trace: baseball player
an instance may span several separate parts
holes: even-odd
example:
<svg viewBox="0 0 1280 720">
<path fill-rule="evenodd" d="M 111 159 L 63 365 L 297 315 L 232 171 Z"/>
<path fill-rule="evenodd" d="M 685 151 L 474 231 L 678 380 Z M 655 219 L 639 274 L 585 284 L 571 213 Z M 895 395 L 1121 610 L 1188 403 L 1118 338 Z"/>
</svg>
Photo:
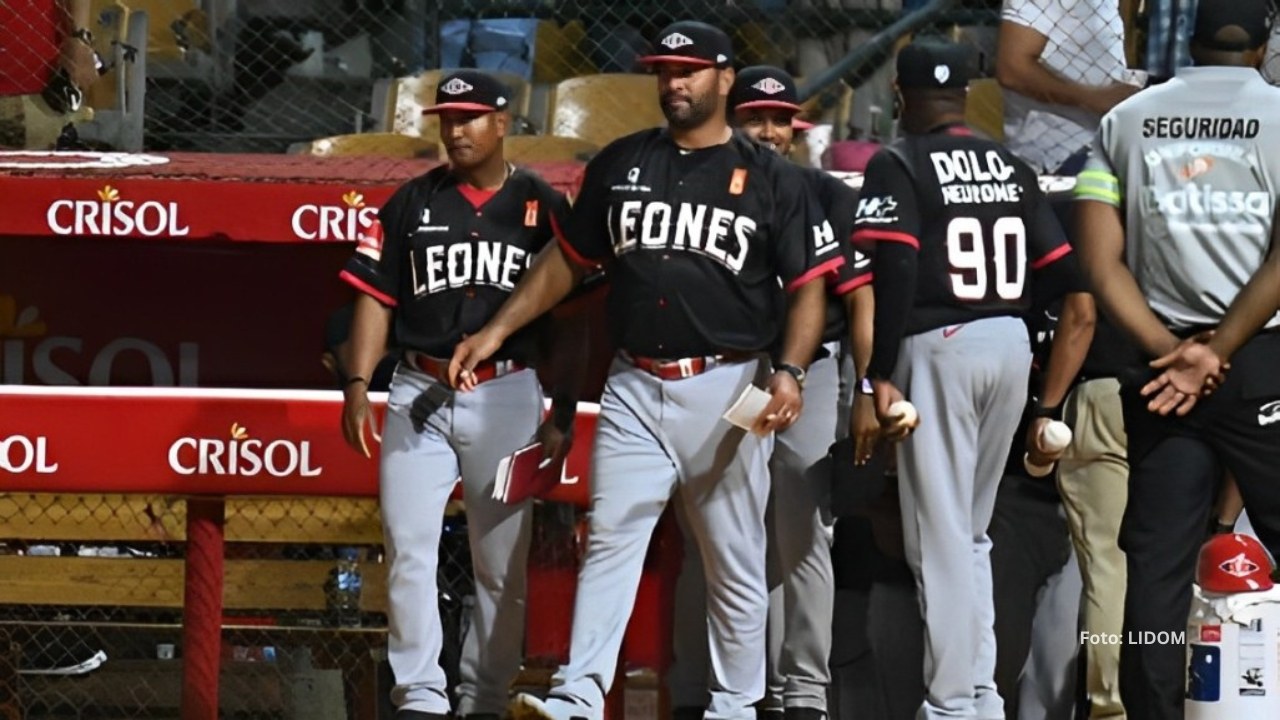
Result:
<svg viewBox="0 0 1280 720">
<path fill-rule="evenodd" d="M 1120 529 L 1120 546 L 1127 556 L 1124 634 L 1184 630 L 1190 606 L 1193 571 L 1224 467 L 1234 476 L 1257 535 L 1274 553 L 1280 549 L 1280 486 L 1275 481 L 1280 455 L 1280 376 L 1274 371 L 1280 343 L 1276 298 L 1278 259 L 1273 218 L 1280 166 L 1280 90 L 1268 85 L 1257 71 L 1270 33 L 1268 0 L 1200 0 L 1191 48 L 1197 66 L 1180 69 L 1172 80 L 1136 95 L 1103 118 L 1091 157 L 1077 184 L 1083 262 L 1102 308 L 1148 357 L 1155 369 L 1140 366 L 1122 376 L 1120 386 L 1130 465 L 1128 502 Z M 1186 654 L 1182 645 L 1123 644 L 1120 650 L 1120 694 L 1129 717 L 1157 720 L 1183 717 Z M 1217 388 L 1209 398 L 1199 398 L 1204 387 Z M 1210 340 L 1200 333 L 1216 329 Z"/>
<path fill-rule="evenodd" d="M 402 357 L 391 384 L 380 457 L 380 496 L 389 564 L 389 660 L 396 679 L 393 694 L 398 720 L 444 718 L 450 711 L 445 675 L 438 662 L 443 642 L 437 592 L 438 545 L 445 505 L 460 475 L 463 485 L 477 593 L 476 606 L 461 658 L 458 716 L 497 717 L 507 705 L 509 684 L 522 663 L 526 556 L 530 529 L 528 506 L 507 506 L 491 497 L 498 462 L 539 435 L 558 452 L 573 420 L 575 400 L 557 394 L 552 423 L 540 428 L 544 398 L 532 365 L 541 327 L 531 327 L 504 340 L 491 359 L 472 368 L 477 390 L 454 398 L 444 378 L 456 342 L 479 329 L 493 314 L 552 236 L 552 224 L 564 221 L 568 201 L 536 175 L 505 163 L 502 150 L 511 90 L 479 71 L 460 70 L 441 79 L 434 104 L 423 112 L 438 114 L 450 163 L 404 184 L 379 212 L 378 222 L 362 235 L 356 253 L 340 276 L 359 290 L 351 335 L 351 376 L 345 380 L 344 435 L 352 447 L 368 456 L 368 383 L 390 335 Z M 571 358 L 558 358 L 570 373 Z"/>
<path fill-rule="evenodd" d="M 917 582 L 926 630 L 924 677 L 927 690 L 919 718 L 967 717 L 1004 718 L 1003 707 L 994 683 L 995 648 L 988 529 L 998 485 L 1026 399 L 1031 353 L 1024 318 L 1033 282 L 1045 299 L 1062 295 L 1079 273 L 1061 261 L 1071 250 L 1033 172 L 1000 145 L 974 136 L 963 124 L 967 88 L 973 60 L 969 47 L 938 41 L 917 41 L 901 50 L 896 63 L 905 138 L 879 152 L 868 165 L 855 222 L 855 242 L 875 242 L 873 350 L 868 372 L 885 435 L 893 440 L 911 432 L 909 421 L 888 408 L 908 396 L 919 412 L 919 427 L 904 439 L 897 453 L 906 556 Z"/>
<path fill-rule="evenodd" d="M 613 341 L 619 352 L 602 398 L 593 458 L 590 535 L 578 583 L 569 662 L 558 671 L 548 700 L 519 695 L 511 708 L 517 717 L 599 719 L 614 676 L 620 647 L 653 528 L 676 489 L 704 562 L 712 674 L 708 718 L 754 718 L 752 706 L 764 693 L 766 592 L 764 512 L 768 493 L 767 460 L 773 431 L 787 427 L 799 415 L 805 371 L 823 332 L 824 276 L 843 264 L 839 243 L 813 226 L 819 214 L 806 200 L 802 175 L 775 154 L 732 132 L 724 111 L 733 78 L 731 41 L 722 31 L 700 22 L 678 22 L 664 29 L 656 46 L 661 54 L 644 58 L 656 71 L 658 96 L 669 127 L 636 133 L 613 142 L 588 164 L 579 197 L 554 249 L 539 259 L 502 310 L 484 329 L 460 345 L 451 366 L 464 390 L 471 386 L 469 372 L 508 336 L 570 291 L 583 269 L 608 260 Z M 721 418 L 753 382 L 772 394 L 750 433 Z M 785 331 L 777 362 L 770 367 L 766 355 Z"/>
<path fill-rule="evenodd" d="M 767 520 L 769 531 L 770 622 L 768 692 L 763 706 L 791 718 L 820 718 L 826 715 L 834 592 L 830 526 L 820 510 L 822 490 L 806 480 L 806 471 L 824 457 L 836 436 L 842 338 L 847 337 L 850 316 L 862 319 L 861 337 L 870 337 L 870 258 L 855 254 L 849 238 L 857 195 L 847 184 L 818 169 L 804 169 L 809 192 L 817 199 L 827 221 L 820 227 L 841 241 L 847 256 L 837 275 L 829 276 L 826 322 L 822 342 L 808 371 L 803 393 L 805 412 L 793 426 L 777 434 L 769 465 L 772 483 Z M 735 126 L 753 140 L 787 158 L 795 132 L 810 127 L 796 116 L 801 111 L 795 81 L 784 69 L 756 65 L 739 71 L 728 98 Z M 676 663 L 671 672 L 672 698 L 680 716 L 700 716 L 705 703 L 707 672 L 705 634 L 693 630 L 703 625 L 703 614 L 693 609 L 703 603 L 699 582 L 683 579 L 678 586 L 675 641 Z M 700 573 L 700 558 L 693 543 L 687 545 L 684 573 Z M 861 343 L 867 350 L 856 362 L 859 372 L 865 370 L 870 343 Z"/>
</svg>

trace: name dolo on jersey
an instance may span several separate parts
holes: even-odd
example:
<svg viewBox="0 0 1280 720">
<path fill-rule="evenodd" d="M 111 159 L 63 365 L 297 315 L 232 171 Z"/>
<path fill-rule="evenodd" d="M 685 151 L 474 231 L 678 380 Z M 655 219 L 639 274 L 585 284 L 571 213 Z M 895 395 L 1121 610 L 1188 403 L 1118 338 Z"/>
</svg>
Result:
<svg viewBox="0 0 1280 720">
<path fill-rule="evenodd" d="M 958 181 L 967 182 L 1003 182 L 1011 178 L 1015 171 L 1014 167 L 1005 162 L 1004 158 L 996 150 L 990 150 L 981 155 L 977 152 L 971 150 L 933 151 L 929 156 L 934 168 L 938 182 L 943 185 Z"/>
<path fill-rule="evenodd" d="M 681 203 L 676 207 L 666 202 L 629 200 L 621 203 L 617 210 L 610 206 L 608 221 L 611 242 L 617 256 L 638 249 L 669 249 L 699 253 L 718 261 L 735 274 L 739 273 L 745 265 L 750 240 L 757 227 L 755 220 L 724 209 L 701 204 Z M 727 247 L 732 240 L 737 246 Z"/>
<path fill-rule="evenodd" d="M 513 291 L 522 271 L 532 263 L 532 256 L 524 248 L 500 242 L 480 241 L 473 245 L 469 243 L 457 243 L 449 245 L 434 245 L 411 252 L 412 285 L 415 297 L 433 293 L 476 285 L 486 285 Z"/>
</svg>

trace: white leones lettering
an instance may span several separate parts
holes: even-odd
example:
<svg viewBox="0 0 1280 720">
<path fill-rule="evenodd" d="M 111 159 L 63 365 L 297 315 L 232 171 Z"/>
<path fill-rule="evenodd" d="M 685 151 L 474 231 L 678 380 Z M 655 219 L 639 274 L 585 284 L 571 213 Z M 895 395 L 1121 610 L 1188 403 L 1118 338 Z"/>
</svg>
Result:
<svg viewBox="0 0 1280 720">
<path fill-rule="evenodd" d="M 410 264 L 414 294 L 418 296 L 479 285 L 499 288 L 511 293 L 525 270 L 531 265 L 533 257 L 527 250 L 511 244 L 491 241 L 479 241 L 473 244 L 465 242 L 446 245 L 431 245 L 426 248 L 410 251 Z"/>
<path fill-rule="evenodd" d="M 608 219 L 609 235 L 616 255 L 641 250 L 655 250 L 689 252 L 714 260 L 736 275 L 744 269 L 752 237 L 758 227 L 754 219 L 727 210 L 703 204 L 681 203 L 675 205 L 658 201 L 628 200 L 609 208 Z"/>
<path fill-rule="evenodd" d="M 1015 167 L 1007 162 L 999 151 L 993 149 L 983 152 L 972 150 L 954 150 L 933 152 L 929 155 L 945 205 L 966 204 L 1015 203 L 1020 201 L 1023 189 L 1019 183 L 1013 182 Z"/>
</svg>

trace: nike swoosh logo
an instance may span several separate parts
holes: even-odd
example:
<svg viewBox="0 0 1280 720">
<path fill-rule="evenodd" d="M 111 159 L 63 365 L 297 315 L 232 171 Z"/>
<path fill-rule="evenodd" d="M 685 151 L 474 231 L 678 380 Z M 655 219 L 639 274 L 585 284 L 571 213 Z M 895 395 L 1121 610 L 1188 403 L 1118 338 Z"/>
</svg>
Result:
<svg viewBox="0 0 1280 720">
<path fill-rule="evenodd" d="M 942 329 L 944 338 L 949 338 L 953 336 L 962 329 L 963 329 L 964 325 L 962 324 Z"/>
</svg>

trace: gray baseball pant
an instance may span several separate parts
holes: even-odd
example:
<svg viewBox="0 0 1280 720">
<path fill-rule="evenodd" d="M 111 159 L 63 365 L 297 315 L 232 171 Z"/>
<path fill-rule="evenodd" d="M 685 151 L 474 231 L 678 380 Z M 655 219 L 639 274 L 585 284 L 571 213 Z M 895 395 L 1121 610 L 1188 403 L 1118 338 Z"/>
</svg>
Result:
<svg viewBox="0 0 1280 720">
<path fill-rule="evenodd" d="M 443 639 L 437 584 L 438 558 L 444 511 L 459 475 L 462 481 L 476 591 L 476 605 L 461 657 L 458 715 L 503 712 L 508 702 L 509 685 L 522 664 L 525 615 L 526 562 L 532 521 L 528 503 L 513 507 L 491 498 L 498 461 L 531 441 L 543 414 L 543 396 L 534 370 L 525 369 L 489 380 L 468 393 L 458 393 L 430 416 L 422 433 L 416 432 L 409 417 L 410 404 L 436 380 L 401 363 L 391 383 L 380 456 L 380 499 L 389 569 L 389 660 L 395 679 L 392 700 L 401 709 L 435 713 L 450 712 L 445 673 L 439 663 Z"/>
<path fill-rule="evenodd" d="M 806 471 L 824 457 L 836 437 L 840 366 L 838 342 L 827 345 L 831 356 L 813 362 L 807 373 L 802 414 L 793 426 L 775 435 L 774 449 L 769 461 L 771 488 L 767 515 L 769 604 L 767 633 L 768 659 L 766 707 L 812 708 L 826 712 L 834 596 L 834 581 L 830 548 L 832 530 L 822 506 L 826 497 L 826 488 L 806 477 Z M 701 558 L 692 543 L 686 543 L 685 564 L 677 584 L 674 639 L 675 661 L 668 680 L 674 707 L 701 707 L 707 703 L 708 659 L 703 631 L 704 617 L 697 609 L 704 603 L 705 582 L 701 575 Z M 683 531 L 688 518 L 681 517 Z"/>
<path fill-rule="evenodd" d="M 569 662 L 556 673 L 547 707 L 558 719 L 579 716 L 600 720 L 615 674 L 621 644 L 634 601 L 652 531 L 673 493 L 681 504 L 688 531 L 699 549 L 707 582 L 706 615 L 711 674 L 707 719 L 753 720 L 753 704 L 764 694 L 767 593 L 765 573 L 765 509 L 769 491 L 767 462 L 773 441 L 735 428 L 720 417 L 750 383 L 764 381 L 767 366 L 759 360 L 718 365 L 695 377 L 664 381 L 620 359 L 614 362 L 602 399 L 593 456 L 590 534 L 577 588 Z"/>
<path fill-rule="evenodd" d="M 916 579 L 926 635 L 924 669 L 926 696 L 916 716 L 921 720 L 962 717 L 983 720 L 1004 720 L 1003 704 L 994 684 L 996 654 L 989 539 L 987 535 L 997 489 L 1026 400 L 1031 354 L 1026 325 L 1018 318 L 1000 317 L 974 321 L 957 328 L 936 329 L 905 338 L 893 380 L 919 412 L 920 425 L 898 448 L 901 502 L 906 557 Z"/>
</svg>

